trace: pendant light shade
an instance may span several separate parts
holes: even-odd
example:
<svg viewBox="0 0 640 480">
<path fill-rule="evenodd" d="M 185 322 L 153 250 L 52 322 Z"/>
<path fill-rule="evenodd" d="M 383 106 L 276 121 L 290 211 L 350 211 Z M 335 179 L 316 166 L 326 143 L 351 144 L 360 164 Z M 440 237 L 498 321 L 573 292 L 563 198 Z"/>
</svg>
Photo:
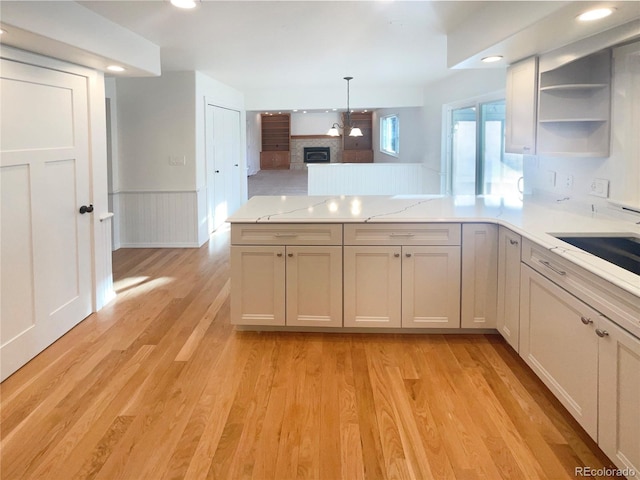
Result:
<svg viewBox="0 0 640 480">
<path fill-rule="evenodd" d="M 328 137 L 329 136 L 335 137 L 340 135 L 339 129 L 343 129 L 345 132 L 349 131 L 348 135 L 352 137 L 357 137 L 364 136 L 360 128 L 352 126 L 350 114 L 351 112 L 349 104 L 350 96 L 349 83 L 354 77 L 343 77 L 347 82 L 347 99 L 346 120 L 344 126 L 334 123 L 327 133 Z"/>
</svg>

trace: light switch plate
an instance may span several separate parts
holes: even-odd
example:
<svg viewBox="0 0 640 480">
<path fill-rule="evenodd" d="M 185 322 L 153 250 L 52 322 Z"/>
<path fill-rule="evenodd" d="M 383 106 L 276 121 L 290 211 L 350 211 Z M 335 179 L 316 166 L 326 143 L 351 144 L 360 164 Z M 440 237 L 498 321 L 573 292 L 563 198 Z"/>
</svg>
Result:
<svg viewBox="0 0 640 480">
<path fill-rule="evenodd" d="M 608 198 L 609 194 L 609 181 L 605 179 L 599 179 L 597 178 L 592 180 L 589 189 L 589 194 L 595 196 L 604 198 Z"/>
</svg>

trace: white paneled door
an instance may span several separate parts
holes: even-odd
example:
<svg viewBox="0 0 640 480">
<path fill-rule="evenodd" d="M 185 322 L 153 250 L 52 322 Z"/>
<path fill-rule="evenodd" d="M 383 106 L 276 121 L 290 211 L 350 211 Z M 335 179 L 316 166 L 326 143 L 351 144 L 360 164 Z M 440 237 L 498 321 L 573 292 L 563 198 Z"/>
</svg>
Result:
<svg viewBox="0 0 640 480">
<path fill-rule="evenodd" d="M 241 146 L 240 112 L 222 107 L 207 104 L 206 115 L 206 161 L 207 193 L 209 228 L 210 233 L 219 227 L 241 204 L 241 170 L 240 166 Z"/>
<path fill-rule="evenodd" d="M 88 111 L 86 78 L 74 75 L 2 59 L 1 63 L 0 90 L 2 98 L 0 112 L 0 193 L 1 197 L 0 282 L 0 373 L 2 381 L 92 312 L 91 249 L 91 213 L 79 214 L 80 206 L 90 204 Z"/>
</svg>

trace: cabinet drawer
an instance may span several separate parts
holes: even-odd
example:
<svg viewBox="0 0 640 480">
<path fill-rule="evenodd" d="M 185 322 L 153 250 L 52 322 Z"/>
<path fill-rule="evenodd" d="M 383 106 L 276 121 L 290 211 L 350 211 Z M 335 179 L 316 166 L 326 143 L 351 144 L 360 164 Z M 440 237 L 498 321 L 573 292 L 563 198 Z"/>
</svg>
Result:
<svg viewBox="0 0 640 480">
<path fill-rule="evenodd" d="M 583 268 L 576 265 L 572 262 L 528 240 L 523 239 L 522 246 L 522 262 L 526 264 L 569 292 L 633 334 L 640 337 L 640 306 L 636 297 L 630 293 L 621 289 Z"/>
<path fill-rule="evenodd" d="M 429 224 L 348 224 L 344 226 L 344 245 L 350 245 L 460 245 L 461 233 L 461 224 L 441 223 L 431 223 Z"/>
<path fill-rule="evenodd" d="M 342 224 L 231 224 L 231 244 L 236 245 L 342 245 Z"/>
</svg>

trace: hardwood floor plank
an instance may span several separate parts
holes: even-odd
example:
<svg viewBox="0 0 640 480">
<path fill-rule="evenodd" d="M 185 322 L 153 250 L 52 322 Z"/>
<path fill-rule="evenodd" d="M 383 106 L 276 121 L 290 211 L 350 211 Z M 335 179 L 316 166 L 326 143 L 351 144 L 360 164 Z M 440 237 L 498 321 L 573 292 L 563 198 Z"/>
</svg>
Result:
<svg viewBox="0 0 640 480">
<path fill-rule="evenodd" d="M 221 479 L 287 480 L 295 478 L 337 479 L 573 479 L 575 466 L 604 467 L 612 464 L 516 353 L 497 335 L 408 335 L 256 332 L 237 331 L 229 324 L 229 229 L 222 229 L 201 249 L 125 249 L 114 253 L 114 280 L 119 292 L 112 303 L 77 326 L 0 385 L 0 479 L 68 479 L 114 480 Z"/>
</svg>

